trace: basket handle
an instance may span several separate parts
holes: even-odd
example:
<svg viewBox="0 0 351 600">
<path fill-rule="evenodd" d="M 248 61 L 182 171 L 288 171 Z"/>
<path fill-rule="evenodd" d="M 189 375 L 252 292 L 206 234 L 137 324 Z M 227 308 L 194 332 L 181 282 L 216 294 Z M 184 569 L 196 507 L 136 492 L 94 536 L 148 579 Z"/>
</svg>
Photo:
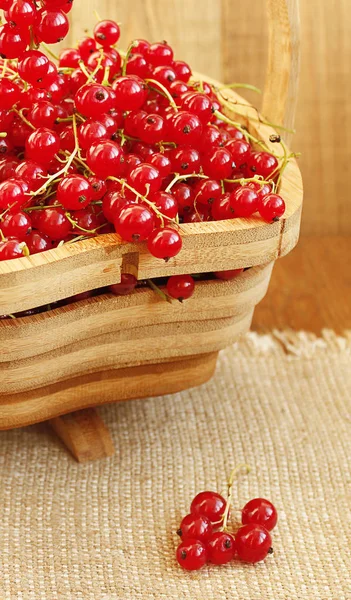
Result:
<svg viewBox="0 0 351 600">
<path fill-rule="evenodd" d="M 269 41 L 268 62 L 262 107 L 262 114 L 273 123 L 281 124 L 289 129 L 294 127 L 295 114 L 297 99 L 300 59 L 300 31 L 299 0 L 267 0 L 269 27 Z M 284 135 L 284 139 L 290 136 Z"/>
</svg>

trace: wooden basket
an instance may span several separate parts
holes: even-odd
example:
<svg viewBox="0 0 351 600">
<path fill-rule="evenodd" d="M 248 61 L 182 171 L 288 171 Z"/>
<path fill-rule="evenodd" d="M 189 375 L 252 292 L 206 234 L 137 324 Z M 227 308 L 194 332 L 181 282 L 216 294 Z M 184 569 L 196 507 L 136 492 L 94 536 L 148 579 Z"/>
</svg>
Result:
<svg viewBox="0 0 351 600">
<path fill-rule="evenodd" d="M 0 321 L 0 430 L 48 420 L 79 461 L 88 460 L 113 454 L 113 447 L 107 430 L 91 407 L 108 402 L 171 393 L 205 382 L 214 372 L 218 351 L 237 340 L 250 326 L 254 308 L 266 293 L 274 261 L 291 250 L 298 241 L 302 201 L 302 184 L 299 170 L 294 160 L 288 164 L 283 176 L 280 191 L 286 202 L 287 208 L 284 218 L 270 225 L 257 218 L 181 225 L 183 248 L 180 254 L 166 263 L 151 256 L 143 244 L 125 244 L 113 233 L 20 259 L 0 263 L 0 314 L 14 313 L 54 302 L 85 291 L 120 282 L 121 273 L 133 273 L 139 280 L 185 273 L 197 273 L 252 267 L 230 282 L 215 280 L 197 282 L 194 296 L 184 303 L 166 303 L 148 288 L 138 288 L 131 296 L 117 297 L 102 295 L 29 317 Z M 275 121 L 291 127 L 294 115 L 298 65 L 298 0 L 268 0 L 270 24 L 270 49 L 267 81 L 262 112 Z M 276 151 L 277 147 L 268 140 L 275 130 L 258 121 L 256 111 L 232 90 L 225 90 L 225 95 L 233 104 L 235 112 L 228 107 L 227 114 L 247 126 L 248 130 Z M 219 82 L 204 78 L 219 87 Z"/>
</svg>

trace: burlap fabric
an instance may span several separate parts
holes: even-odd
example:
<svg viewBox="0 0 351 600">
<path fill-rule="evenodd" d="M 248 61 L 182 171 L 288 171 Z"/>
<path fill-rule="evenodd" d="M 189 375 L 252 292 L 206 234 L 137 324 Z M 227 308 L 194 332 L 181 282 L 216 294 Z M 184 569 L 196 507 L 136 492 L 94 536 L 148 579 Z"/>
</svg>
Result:
<svg viewBox="0 0 351 600">
<path fill-rule="evenodd" d="M 1 461 L 0 526 L 0 600 L 198 600 L 306 600 L 351 600 L 351 339 L 326 332 L 323 340 L 304 334 L 258 336 L 252 333 L 241 344 L 222 353 L 215 378 L 203 387 L 172 396 L 106 406 L 101 412 L 113 435 L 117 454 L 111 459 L 83 466 L 76 464 L 44 425 L 0 434 Z M 280 517 L 274 536 L 274 554 L 257 566 L 235 563 L 222 567 L 206 567 L 200 572 L 190 574 L 177 567 L 174 556 L 178 539 L 174 532 L 195 493 L 206 488 L 224 490 L 226 476 L 234 465 L 243 462 L 253 466 L 250 475 L 241 477 L 236 486 L 235 503 L 239 508 L 250 498 L 260 495 L 272 499 L 278 508 Z"/>
</svg>

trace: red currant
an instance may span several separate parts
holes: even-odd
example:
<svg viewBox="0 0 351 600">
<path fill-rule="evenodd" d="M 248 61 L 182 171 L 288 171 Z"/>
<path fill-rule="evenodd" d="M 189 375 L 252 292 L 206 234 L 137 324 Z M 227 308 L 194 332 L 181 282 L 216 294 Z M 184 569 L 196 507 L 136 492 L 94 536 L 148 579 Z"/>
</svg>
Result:
<svg viewBox="0 0 351 600">
<path fill-rule="evenodd" d="M 177 215 L 178 211 L 178 206 L 174 196 L 164 191 L 158 191 L 151 195 L 150 200 L 154 203 L 156 207 L 163 216 L 169 219 L 175 219 Z M 158 216 L 156 225 L 161 225 L 161 220 Z"/>
<path fill-rule="evenodd" d="M 191 174 L 200 172 L 201 162 L 201 158 L 199 153 L 196 149 L 192 148 L 184 147 L 175 148 L 171 153 L 172 171 L 176 173 L 185 174 Z"/>
<path fill-rule="evenodd" d="M 208 518 L 200 515 L 188 514 L 183 519 L 180 525 L 180 527 L 177 533 L 181 537 L 183 541 L 189 539 L 196 539 L 206 543 L 212 535 L 212 524 Z"/>
<path fill-rule="evenodd" d="M 188 146 L 197 145 L 201 137 L 203 128 L 199 117 L 189 112 L 181 111 L 172 116 L 169 122 L 169 133 L 170 139 L 179 145 L 183 145 Z"/>
<path fill-rule="evenodd" d="M 248 159 L 248 170 L 251 176 L 254 175 L 261 175 L 264 179 L 268 179 L 277 169 L 278 165 L 278 161 L 274 156 L 267 152 L 252 152 Z"/>
<path fill-rule="evenodd" d="M 20 99 L 21 91 L 17 84 L 13 83 L 13 82 L 6 78 L 0 78 L 0 110 L 7 110 L 14 107 Z"/>
<path fill-rule="evenodd" d="M 78 46 L 78 50 L 83 61 L 86 62 L 91 54 L 93 54 L 96 50 L 96 42 L 93 38 L 89 37 L 85 37 L 79 42 Z"/>
<path fill-rule="evenodd" d="M 75 103 L 77 110 L 83 115 L 97 120 L 102 113 L 106 113 L 113 107 L 113 99 L 111 94 L 106 87 L 96 84 L 87 84 L 78 90 L 75 95 Z"/>
<path fill-rule="evenodd" d="M 98 121 L 94 121 L 93 119 L 88 119 L 78 127 L 78 136 L 79 144 L 82 149 L 86 150 L 94 143 L 100 140 L 107 139 L 108 135 L 107 131 L 104 125 Z"/>
<path fill-rule="evenodd" d="M 208 558 L 209 562 L 218 565 L 226 564 L 235 558 L 236 550 L 235 538 L 231 534 L 224 532 L 213 532 L 211 536 L 207 542 Z"/>
<path fill-rule="evenodd" d="M 178 563 L 185 569 L 190 571 L 197 570 L 203 567 L 207 562 L 208 558 L 207 551 L 205 545 L 201 541 L 194 539 L 189 539 L 179 544 L 176 555 Z"/>
<path fill-rule="evenodd" d="M 175 256 L 179 253 L 182 247 L 182 239 L 179 233 L 175 230 L 169 227 L 165 227 L 163 228 L 156 229 L 148 236 L 148 249 L 152 255 L 158 258 L 163 259 L 166 261 Z"/>
<path fill-rule="evenodd" d="M 26 158 L 45 166 L 49 164 L 60 149 L 60 139 L 54 131 L 46 128 L 38 128 L 37 130 L 33 131 L 26 141 L 25 148 L 25 152 Z"/>
<path fill-rule="evenodd" d="M 16 213 L 7 213 L 4 218 L 4 220 L 0 224 L 0 228 L 6 238 L 12 237 L 16 238 L 21 241 L 25 240 L 26 235 L 31 232 L 32 225 L 30 217 L 25 213 L 20 212 Z"/>
<path fill-rule="evenodd" d="M 172 193 L 175 197 L 179 208 L 179 213 L 183 216 L 185 212 L 190 212 L 194 207 L 195 194 L 193 189 L 188 185 L 184 183 L 179 183 L 174 185 L 172 189 Z"/>
<path fill-rule="evenodd" d="M 26 236 L 25 240 L 31 255 L 39 253 L 49 249 L 52 247 L 50 240 L 46 235 L 37 231 L 32 231 Z"/>
<path fill-rule="evenodd" d="M 150 64 L 154 66 L 167 65 L 171 65 L 173 62 L 173 51 L 171 47 L 165 42 L 155 43 L 146 48 L 144 55 L 146 59 Z"/>
<path fill-rule="evenodd" d="M 20 28 L 26 28 L 31 26 L 35 23 L 36 17 L 36 7 L 31 0 L 14 0 L 8 11 L 7 16 L 8 21 L 15 26 L 17 26 Z"/>
<path fill-rule="evenodd" d="M 191 513 L 208 517 L 212 523 L 217 523 L 221 521 L 223 517 L 226 506 L 226 500 L 219 494 L 215 492 L 210 491 L 206 491 L 200 493 L 196 495 L 191 504 Z"/>
<path fill-rule="evenodd" d="M 155 221 L 153 213 L 147 208 L 139 204 L 132 204 L 123 208 L 122 208 L 114 222 L 117 233 L 121 236 L 122 239 L 132 242 L 137 242 L 142 241 L 148 238 L 153 230 Z"/>
<path fill-rule="evenodd" d="M 270 534 L 263 526 L 251 523 L 241 527 L 236 534 L 236 538 L 235 538 L 238 557 L 245 562 L 254 563 L 264 560 L 266 558 L 267 554 L 271 552 L 272 542 Z"/>
<path fill-rule="evenodd" d="M 68 19 L 65 13 L 59 10 L 39 11 L 40 17 L 40 22 L 35 27 L 35 32 L 39 40 L 48 44 L 54 44 L 59 42 L 65 38 L 69 29 L 69 24 Z"/>
<path fill-rule="evenodd" d="M 124 111 L 125 110 L 139 110 L 146 100 L 148 93 L 147 87 L 142 79 L 134 75 L 128 75 L 118 78 L 113 82 L 112 87 L 116 95 L 115 105 L 117 109 Z"/>
<path fill-rule="evenodd" d="M 151 156 L 149 160 L 152 165 L 159 171 L 162 177 L 163 178 L 168 177 L 166 176 L 170 175 L 172 166 L 171 162 L 169 158 L 166 154 L 156 153 Z"/>
<path fill-rule="evenodd" d="M 268 222 L 276 221 L 285 214 L 285 203 L 282 197 L 276 194 L 271 193 L 259 199 L 258 206 L 258 210 L 263 219 Z"/>
<path fill-rule="evenodd" d="M 223 148 L 214 148 L 209 151 L 203 158 L 203 162 L 202 163 L 204 174 L 211 178 L 216 179 L 228 179 L 231 175 L 234 167 L 233 160 L 231 154 L 227 149 Z"/>
<path fill-rule="evenodd" d="M 234 212 L 234 217 L 249 217 L 258 210 L 258 197 L 254 190 L 246 186 L 242 186 L 237 189 L 231 193 L 230 198 L 230 205 Z"/>
<path fill-rule="evenodd" d="M 278 517 L 277 512 L 273 504 L 268 500 L 261 498 L 255 498 L 248 502 L 244 507 L 242 511 L 242 523 L 245 524 L 253 523 L 264 527 L 270 532 L 276 525 Z"/>
<path fill-rule="evenodd" d="M 235 217 L 235 214 L 230 201 L 230 193 L 225 193 L 220 196 L 214 200 L 211 206 L 211 212 L 213 220 L 217 221 L 231 219 Z"/>
<path fill-rule="evenodd" d="M 189 92 L 182 97 L 182 107 L 192 113 L 198 116 L 201 122 L 205 125 L 209 122 L 213 114 L 213 103 L 211 99 L 206 95 L 201 93 L 194 92 Z"/>
<path fill-rule="evenodd" d="M 189 275 L 176 275 L 169 278 L 167 282 L 167 291 L 168 295 L 182 302 L 186 299 L 190 298 L 194 294 L 195 284 L 194 279 Z"/>
<path fill-rule="evenodd" d="M 0 261 L 9 260 L 17 258 L 20 258 L 29 254 L 29 250 L 25 243 L 15 239 L 10 239 L 12 240 L 0 241 Z"/>
<path fill-rule="evenodd" d="M 137 279 L 132 274 L 124 273 L 121 276 L 121 282 L 118 284 L 114 284 L 109 286 L 109 291 L 113 294 L 117 296 L 130 294 L 135 288 L 137 284 Z"/>
<path fill-rule="evenodd" d="M 59 57 L 59 65 L 60 69 L 65 68 L 72 68 L 74 69 L 79 67 L 79 62 L 82 58 L 80 52 L 74 48 L 69 48 L 61 51 Z"/>
<path fill-rule="evenodd" d="M 98 43 L 104 47 L 108 47 L 112 46 L 117 43 L 120 37 L 120 29 L 119 25 L 115 22 L 110 20 L 105 20 L 99 22 L 94 28 L 94 37 L 97 43 Z"/>
<path fill-rule="evenodd" d="M 28 120 L 37 128 L 44 127 L 49 129 L 53 129 L 56 120 L 58 115 L 58 110 L 51 102 L 42 101 L 34 104 L 28 114 Z"/>
<path fill-rule="evenodd" d="M 206 205 L 210 205 L 217 199 L 222 195 L 222 190 L 221 186 L 219 182 L 215 180 L 208 179 L 206 180 L 199 180 L 195 186 L 194 193 L 195 191 L 195 199 L 197 203 Z"/>
<path fill-rule="evenodd" d="M 129 174 L 127 178 L 129 185 L 133 187 L 139 193 L 144 195 L 158 191 L 160 189 L 162 182 L 162 178 L 160 172 L 153 165 L 146 163 L 142 163 L 133 169 Z"/>
<path fill-rule="evenodd" d="M 103 179 L 107 178 L 109 176 L 120 176 L 123 172 L 123 151 L 119 145 L 112 141 L 106 140 L 93 143 L 87 151 L 86 158 L 87 163 L 92 172 L 97 176 Z"/>
<path fill-rule="evenodd" d="M 186 83 L 188 82 L 192 74 L 192 72 L 190 66 L 186 63 L 182 61 L 174 61 L 173 64 L 173 68 L 176 74 L 177 79 Z"/>
<path fill-rule="evenodd" d="M 230 270 L 215 272 L 214 274 L 217 279 L 225 280 L 225 281 L 234 279 L 235 278 L 243 272 L 242 268 L 238 269 Z"/>
<path fill-rule="evenodd" d="M 21 30 L 7 23 L 0 28 L 0 56 L 5 59 L 12 59 L 21 57 L 27 48 L 30 42 L 30 36 L 28 30 Z"/>
<path fill-rule="evenodd" d="M 29 189 L 27 184 L 23 179 L 11 178 L 13 179 L 8 179 L 0 183 L 0 209 L 4 209 L 11 208 L 12 212 L 17 212 L 25 202 L 26 198 L 26 193 Z"/>
<path fill-rule="evenodd" d="M 57 190 L 57 199 L 59 203 L 63 205 L 65 209 L 72 210 L 78 210 L 86 207 L 91 202 L 93 193 L 92 188 L 88 180 L 84 177 L 80 175 L 68 175 L 60 181 Z"/>
</svg>

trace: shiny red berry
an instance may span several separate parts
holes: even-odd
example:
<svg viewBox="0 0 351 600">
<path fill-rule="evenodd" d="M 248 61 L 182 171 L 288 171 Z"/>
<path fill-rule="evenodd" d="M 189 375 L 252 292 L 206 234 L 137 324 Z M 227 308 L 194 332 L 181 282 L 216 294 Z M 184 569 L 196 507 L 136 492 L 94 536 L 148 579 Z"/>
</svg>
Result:
<svg viewBox="0 0 351 600">
<path fill-rule="evenodd" d="M 172 164 L 172 172 L 178 173 L 182 175 L 187 174 L 194 174 L 199 173 L 201 165 L 201 157 L 199 152 L 195 148 L 185 147 L 181 147 L 173 149 L 170 156 Z"/>
<path fill-rule="evenodd" d="M 179 145 L 190 146 L 196 146 L 200 140 L 203 129 L 202 124 L 198 116 L 195 115 L 190 112 L 182 111 L 174 114 L 171 118 L 168 125 L 170 139 Z"/>
<path fill-rule="evenodd" d="M 242 510 L 242 523 L 245 524 L 253 523 L 258 525 L 262 525 L 266 530 L 271 531 L 275 527 L 278 519 L 277 511 L 273 504 L 268 500 L 261 498 L 255 498 L 247 503 Z"/>
<path fill-rule="evenodd" d="M 140 109 L 146 100 L 148 93 L 147 87 L 143 80 L 137 76 L 133 75 L 127 75 L 118 78 L 113 82 L 112 87 L 116 95 L 115 102 L 115 107 L 120 110 L 124 111 L 126 110 L 131 111 Z"/>
<path fill-rule="evenodd" d="M 195 287 L 195 283 L 193 278 L 189 275 L 176 275 L 170 277 L 167 282 L 167 292 L 169 296 L 182 302 L 192 296 L 194 292 Z"/>
<path fill-rule="evenodd" d="M 8 238 L 12 237 L 16 238 L 22 242 L 31 231 L 32 225 L 30 217 L 26 213 L 22 212 L 17 212 L 15 213 L 8 213 L 5 215 L 3 220 L 0 224 L 0 228 L 2 231 L 4 236 Z"/>
<path fill-rule="evenodd" d="M 224 532 L 213 532 L 211 536 L 207 541 L 208 560 L 212 563 L 218 565 L 226 564 L 235 558 L 236 550 L 235 538 L 231 534 Z"/>
<path fill-rule="evenodd" d="M 194 539 L 188 539 L 180 544 L 177 549 L 176 558 L 181 567 L 185 569 L 190 571 L 197 570 L 201 568 L 207 563 L 208 557 L 206 547 L 201 541 Z"/>
<path fill-rule="evenodd" d="M 249 176 L 257 175 L 261 175 L 265 179 L 269 179 L 272 174 L 277 171 L 278 163 L 276 157 L 267 152 L 252 152 L 248 159 L 248 168 L 247 166 Z"/>
<path fill-rule="evenodd" d="M 65 13 L 60 10 L 43 10 L 39 11 L 40 17 L 40 22 L 35 25 L 35 32 L 39 40 L 48 44 L 54 44 L 64 39 L 68 33 L 69 27 L 68 19 Z"/>
<path fill-rule="evenodd" d="M 171 47 L 165 42 L 151 44 L 151 45 L 146 49 L 144 55 L 147 61 L 153 66 L 168 65 L 172 64 L 173 60 L 173 51 Z"/>
<path fill-rule="evenodd" d="M 153 213 L 146 207 L 139 204 L 131 204 L 131 205 L 124 207 L 119 213 L 117 217 L 114 221 L 116 231 L 121 237 L 124 240 L 132 242 L 138 242 L 147 239 L 153 230 L 155 221 Z"/>
<path fill-rule="evenodd" d="M 32 160 L 44 166 L 48 165 L 56 155 L 60 148 L 60 139 L 54 131 L 46 128 L 40 128 L 34 131 L 33 131 L 26 141 L 25 150 L 26 159 Z"/>
<path fill-rule="evenodd" d="M 132 274 L 124 273 L 121 276 L 121 282 L 118 284 L 114 284 L 109 286 L 109 291 L 113 294 L 117 296 L 130 294 L 135 288 L 137 284 L 137 279 Z"/>
<path fill-rule="evenodd" d="M 163 228 L 155 229 L 148 238 L 148 248 L 150 252 L 154 257 L 166 260 L 167 261 L 178 254 L 182 247 L 182 240 L 180 234 L 175 230 L 170 227 L 165 227 Z"/>
<path fill-rule="evenodd" d="M 52 240 L 60 240 L 65 239 L 71 229 L 71 225 L 64 212 L 61 208 L 48 208 L 40 211 L 40 216 L 38 220 L 38 228 L 40 232 L 48 236 Z"/>
<path fill-rule="evenodd" d="M 226 193 L 221 195 L 217 198 L 215 198 L 211 206 L 211 212 L 213 220 L 217 221 L 231 219 L 235 217 L 235 214 L 230 201 L 230 193 Z"/>
<path fill-rule="evenodd" d="M 233 160 L 231 154 L 227 149 L 223 148 L 214 148 L 209 151 L 203 158 L 202 164 L 203 168 L 204 174 L 211 178 L 220 180 L 225 179 L 229 179 L 232 173 L 234 165 Z"/>
<path fill-rule="evenodd" d="M 255 563 L 263 560 L 266 558 L 267 554 L 271 552 L 272 544 L 270 533 L 263 526 L 251 523 L 241 527 L 236 534 L 235 538 L 237 553 L 240 560 L 251 563 Z"/>
<path fill-rule="evenodd" d="M 6 78 L 0 78 L 0 110 L 7 110 L 12 108 L 16 105 L 19 100 L 21 95 L 21 91 L 18 85 Z"/>
<path fill-rule="evenodd" d="M 219 494 L 215 492 L 209 491 L 205 491 L 196 495 L 191 504 L 191 513 L 208 517 L 212 523 L 216 523 L 220 522 L 223 517 L 226 506 L 226 500 Z"/>
<path fill-rule="evenodd" d="M 91 185 L 87 179 L 81 175 L 75 174 L 77 175 L 69 175 L 63 178 L 60 182 L 57 189 L 57 199 L 59 203 L 63 205 L 66 210 L 79 210 L 86 207 L 91 202 L 93 193 Z"/>
<path fill-rule="evenodd" d="M 138 192 L 144 195 L 158 191 L 160 189 L 162 182 L 162 178 L 160 172 L 153 165 L 146 163 L 142 163 L 136 167 L 131 171 L 127 177 L 128 184 L 134 188 Z"/>
<path fill-rule="evenodd" d="M 212 524 L 208 518 L 200 515 L 188 514 L 183 518 L 181 522 L 180 527 L 177 533 L 182 539 L 184 541 L 188 539 L 196 539 L 201 541 L 205 543 L 209 540 L 212 534 Z"/>
<path fill-rule="evenodd" d="M 0 241 L 0 261 L 9 260 L 17 258 L 20 258 L 29 254 L 28 248 L 25 242 L 14 239 L 10 239 L 12 240 Z"/>
<path fill-rule="evenodd" d="M 107 140 L 104 140 L 93 143 L 87 151 L 86 160 L 89 167 L 95 175 L 104 179 L 110 176 L 118 177 L 123 173 L 124 167 L 123 163 L 124 157 L 123 151 L 119 145 L 112 141 Z"/>
<path fill-rule="evenodd" d="M 242 186 L 231 193 L 230 198 L 230 203 L 231 207 L 234 212 L 234 217 L 241 217 L 245 218 L 249 217 L 257 211 L 258 207 L 258 197 L 254 190 L 246 186 Z"/>
<path fill-rule="evenodd" d="M 94 28 L 94 35 L 95 41 L 99 44 L 104 47 L 108 47 L 112 46 L 117 43 L 120 37 L 120 29 L 119 25 L 115 22 L 111 20 L 104 20 L 96 24 Z"/>
<path fill-rule="evenodd" d="M 282 197 L 276 194 L 272 193 L 260 198 L 258 202 L 258 210 L 261 216 L 265 221 L 270 222 L 277 221 L 284 215 L 285 211 L 285 203 Z"/>
<path fill-rule="evenodd" d="M 44 234 L 37 231 L 32 231 L 26 236 L 25 241 L 28 247 L 30 254 L 36 254 L 44 251 L 50 249 L 52 245 L 49 238 Z"/>
<path fill-rule="evenodd" d="M 75 104 L 78 111 L 79 112 L 86 117 L 90 117 L 97 120 L 102 113 L 107 113 L 113 107 L 113 99 L 110 93 L 106 87 L 96 84 L 87 84 L 78 90 L 75 95 Z"/>
</svg>

